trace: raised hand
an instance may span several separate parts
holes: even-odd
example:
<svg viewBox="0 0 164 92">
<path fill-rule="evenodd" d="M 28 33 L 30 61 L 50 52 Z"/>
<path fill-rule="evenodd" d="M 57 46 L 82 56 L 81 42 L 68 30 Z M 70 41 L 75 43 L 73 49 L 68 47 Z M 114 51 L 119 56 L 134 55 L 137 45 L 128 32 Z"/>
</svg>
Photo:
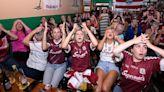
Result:
<svg viewBox="0 0 164 92">
<path fill-rule="evenodd" d="M 71 30 L 75 33 L 77 31 L 78 27 L 77 23 L 74 23 L 73 28 L 73 30 Z"/>
<path fill-rule="evenodd" d="M 20 22 L 21 24 L 22 22 L 22 20 L 18 19 L 17 21 L 16 19 L 16 23 Z"/>
<path fill-rule="evenodd" d="M 46 21 L 45 23 L 45 32 L 49 31 L 48 30 L 48 25 Z"/>
<path fill-rule="evenodd" d="M 62 34 L 66 34 L 65 33 L 66 28 L 65 30 L 66 27 L 66 22 L 63 22 L 63 24 L 61 24 L 61 28 Z"/>
<path fill-rule="evenodd" d="M 35 33 L 37 33 L 43 30 L 45 28 L 41 26 L 40 26 L 38 27 L 37 27 L 35 31 L 37 32 Z"/>
<path fill-rule="evenodd" d="M 149 38 L 147 34 L 141 34 L 141 36 L 134 38 L 134 44 L 142 43 L 146 43 L 147 41 L 148 39 L 149 41 Z"/>
<path fill-rule="evenodd" d="M 84 21 L 81 26 L 84 28 L 87 27 L 86 23 Z"/>
</svg>

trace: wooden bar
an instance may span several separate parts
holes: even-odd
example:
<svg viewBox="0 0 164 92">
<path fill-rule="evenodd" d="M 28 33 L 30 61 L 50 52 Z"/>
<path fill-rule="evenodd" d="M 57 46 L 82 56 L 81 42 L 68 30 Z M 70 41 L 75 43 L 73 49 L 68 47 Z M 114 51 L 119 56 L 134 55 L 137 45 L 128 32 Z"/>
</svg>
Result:
<svg viewBox="0 0 164 92">
<path fill-rule="evenodd" d="M 40 84 L 36 85 L 36 87 L 32 89 L 32 91 L 30 92 L 42 92 L 40 91 L 44 88 L 44 84 L 42 83 L 38 83 Z M 16 84 L 15 82 L 13 85 L 12 83 L 12 89 L 9 91 L 7 92 L 26 92 L 24 91 L 19 89 L 19 88 Z M 67 91 L 56 88 L 51 88 L 51 90 L 50 88 L 51 92 L 65 92 Z M 0 86 L 0 92 L 5 92 L 5 91 L 2 84 Z M 28 80 L 31 84 L 34 80 L 30 78 L 29 79 L 28 77 Z"/>
</svg>

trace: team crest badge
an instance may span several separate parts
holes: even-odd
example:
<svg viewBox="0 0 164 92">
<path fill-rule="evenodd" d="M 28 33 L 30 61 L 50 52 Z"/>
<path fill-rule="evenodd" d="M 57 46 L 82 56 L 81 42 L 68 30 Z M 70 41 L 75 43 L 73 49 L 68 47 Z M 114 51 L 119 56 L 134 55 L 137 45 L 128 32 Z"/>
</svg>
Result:
<svg viewBox="0 0 164 92">
<path fill-rule="evenodd" d="M 139 69 L 140 74 L 141 74 L 145 75 L 146 73 L 146 72 L 145 68 L 140 68 L 140 71 Z"/>
<path fill-rule="evenodd" d="M 83 45 L 82 50 L 84 50 L 85 52 L 86 49 L 85 45 L 84 47 Z"/>
</svg>

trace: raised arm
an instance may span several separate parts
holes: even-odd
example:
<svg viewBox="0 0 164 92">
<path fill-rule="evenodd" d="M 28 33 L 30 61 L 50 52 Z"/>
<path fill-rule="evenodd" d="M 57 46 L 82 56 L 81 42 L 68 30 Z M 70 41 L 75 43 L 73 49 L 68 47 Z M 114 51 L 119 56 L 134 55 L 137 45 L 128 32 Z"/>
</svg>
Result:
<svg viewBox="0 0 164 92">
<path fill-rule="evenodd" d="M 152 44 L 151 43 L 148 39 L 146 43 L 146 44 L 148 47 L 149 48 L 158 53 L 164 58 L 164 50 Z"/>
<path fill-rule="evenodd" d="M 43 30 L 43 27 L 40 26 L 38 27 L 30 33 L 24 38 L 23 43 L 24 45 L 29 46 L 29 43 L 35 34 Z"/>
<path fill-rule="evenodd" d="M 156 12 L 157 18 L 154 18 L 153 16 L 153 20 L 159 23 L 160 23 L 160 16 L 161 16 L 159 12 L 157 10 Z"/>
<path fill-rule="evenodd" d="M 0 30 L 6 33 L 10 38 L 10 40 L 17 40 L 18 38 L 16 35 L 11 33 L 11 32 L 6 30 L 2 25 L 1 23 L 0 26 Z"/>
<path fill-rule="evenodd" d="M 12 29 L 10 30 L 16 30 L 16 25 L 18 21 L 19 20 L 15 20 L 12 26 Z"/>
<path fill-rule="evenodd" d="M 64 22 L 61 27 L 62 35 L 62 44 L 66 43 L 64 42 L 66 38 L 66 31 L 65 33 L 66 28 L 65 30 L 66 23 Z"/>
<path fill-rule="evenodd" d="M 106 34 L 105 32 L 103 39 L 99 41 L 101 42 L 98 43 L 98 46 L 97 48 L 100 52 L 103 48 L 103 46 L 106 40 Z"/>
<path fill-rule="evenodd" d="M 93 45 L 93 47 L 96 47 L 98 45 L 98 41 L 97 40 L 90 30 L 88 28 L 85 22 L 84 23 L 83 21 L 82 26 L 87 33 Z"/>
<path fill-rule="evenodd" d="M 68 44 L 71 39 L 72 35 L 76 32 L 76 29 L 78 25 L 76 23 L 73 25 L 73 29 L 72 30 L 65 39 L 63 43 L 62 41 L 62 48 L 64 49 L 68 49 Z"/>
<path fill-rule="evenodd" d="M 122 23 L 125 24 L 125 20 L 122 12 L 120 15 Z"/>
<path fill-rule="evenodd" d="M 47 22 L 45 22 L 45 27 L 43 35 L 42 44 L 42 48 L 44 51 L 48 50 L 49 46 L 47 42 L 47 34 L 48 30 L 47 26 Z"/>
<path fill-rule="evenodd" d="M 120 53 L 129 47 L 135 44 L 142 43 L 146 43 L 145 40 L 149 39 L 147 35 L 145 34 L 140 34 L 142 35 L 138 37 L 123 43 L 118 46 L 114 48 L 113 53 L 116 57 L 117 56 L 121 54 Z"/>
</svg>

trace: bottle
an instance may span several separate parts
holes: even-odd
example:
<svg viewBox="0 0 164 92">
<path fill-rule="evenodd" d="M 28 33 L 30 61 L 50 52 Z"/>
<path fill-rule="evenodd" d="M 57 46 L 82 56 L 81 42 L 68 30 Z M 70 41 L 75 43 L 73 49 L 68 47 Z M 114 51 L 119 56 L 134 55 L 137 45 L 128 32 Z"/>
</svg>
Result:
<svg viewBox="0 0 164 92">
<path fill-rule="evenodd" d="M 28 85 L 28 81 L 25 74 L 24 73 L 23 69 L 21 68 L 20 67 L 19 71 L 21 74 L 20 78 L 19 78 L 22 86 L 24 86 Z"/>
<path fill-rule="evenodd" d="M 5 73 L 5 72 L 2 71 L 3 75 L 3 86 L 5 91 L 7 91 L 11 90 L 12 87 L 8 78 Z"/>
<path fill-rule="evenodd" d="M 20 79 L 21 74 L 18 70 L 16 65 L 12 65 L 13 71 L 14 73 L 15 81 L 18 87 L 19 87 L 21 83 L 20 83 L 19 79 Z"/>
</svg>

